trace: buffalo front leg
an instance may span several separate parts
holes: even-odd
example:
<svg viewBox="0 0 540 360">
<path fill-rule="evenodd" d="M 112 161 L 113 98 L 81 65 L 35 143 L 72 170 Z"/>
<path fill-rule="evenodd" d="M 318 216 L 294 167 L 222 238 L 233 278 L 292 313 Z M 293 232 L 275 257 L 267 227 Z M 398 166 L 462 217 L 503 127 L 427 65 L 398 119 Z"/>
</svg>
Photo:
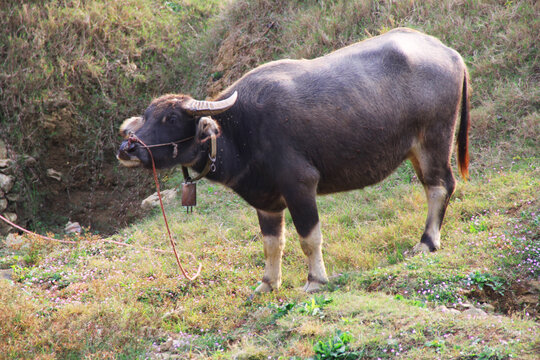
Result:
<svg viewBox="0 0 540 360">
<path fill-rule="evenodd" d="M 310 233 L 306 236 L 300 236 L 300 241 L 302 249 L 308 260 L 308 278 L 303 290 L 309 293 L 319 291 L 322 285 L 326 284 L 328 281 L 322 254 L 322 235 L 319 222 L 312 229 Z"/>
<path fill-rule="evenodd" d="M 274 213 L 258 210 L 257 213 L 263 237 L 264 252 L 265 258 L 265 270 L 262 282 L 255 290 L 255 292 L 268 292 L 279 289 L 281 282 L 281 267 L 282 255 L 286 240 L 284 234 L 284 215 L 283 211 Z"/>
<path fill-rule="evenodd" d="M 308 266 L 308 274 L 307 281 L 303 289 L 306 292 L 318 292 L 322 286 L 328 282 L 328 278 L 326 272 L 322 252 L 322 246 L 323 240 L 319 222 L 316 200 L 316 183 L 309 186 L 306 181 L 300 186 L 295 189 L 285 196 L 286 201 L 296 229 L 300 237 L 300 243 L 303 251 L 307 258 Z"/>
</svg>

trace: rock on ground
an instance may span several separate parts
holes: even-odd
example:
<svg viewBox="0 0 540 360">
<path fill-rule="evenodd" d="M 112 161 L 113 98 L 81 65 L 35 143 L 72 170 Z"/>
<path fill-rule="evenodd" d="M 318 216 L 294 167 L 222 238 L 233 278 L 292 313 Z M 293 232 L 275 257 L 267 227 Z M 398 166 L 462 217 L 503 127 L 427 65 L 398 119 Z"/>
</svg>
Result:
<svg viewBox="0 0 540 360">
<path fill-rule="evenodd" d="M 157 192 L 142 201 L 141 206 L 142 210 L 149 210 L 155 207 L 159 207 L 159 199 L 158 197 Z M 176 189 L 168 189 L 170 190 L 165 190 L 161 192 L 162 199 L 164 204 L 168 204 L 172 202 L 176 197 L 177 193 Z"/>
<path fill-rule="evenodd" d="M 468 316 L 471 317 L 484 317 L 488 316 L 486 312 L 480 309 L 474 307 L 464 311 L 463 314 Z"/>
</svg>

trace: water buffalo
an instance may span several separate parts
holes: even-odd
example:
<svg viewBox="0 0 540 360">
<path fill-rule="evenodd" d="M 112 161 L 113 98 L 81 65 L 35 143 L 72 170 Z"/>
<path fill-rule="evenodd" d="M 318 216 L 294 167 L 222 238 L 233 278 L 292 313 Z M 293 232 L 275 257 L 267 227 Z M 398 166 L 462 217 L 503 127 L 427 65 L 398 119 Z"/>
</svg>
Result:
<svg viewBox="0 0 540 360">
<path fill-rule="evenodd" d="M 428 212 L 424 232 L 414 251 L 434 251 L 440 247 L 440 229 L 448 202 L 455 189 L 455 182 L 450 163 L 455 128 L 460 116 L 460 125 L 457 134 L 458 167 L 463 177 L 468 178 L 468 140 L 469 120 L 468 75 L 464 61 L 458 53 L 435 38 L 410 29 L 399 28 L 311 60 L 280 60 L 263 65 L 247 73 L 218 96 L 215 101 L 198 101 L 186 95 L 168 94 L 153 100 L 142 117 L 130 118 L 120 127 L 123 134 L 133 133 L 147 145 L 165 144 L 152 149 L 157 168 L 165 168 L 180 164 L 201 172 L 207 163 L 210 145 L 209 136 L 217 135 L 217 156 L 214 170 L 205 177 L 231 188 L 256 209 L 263 237 L 266 263 L 262 282 L 255 291 L 264 292 L 278 289 L 281 282 L 281 259 L 284 246 L 284 209 L 288 207 L 300 239 L 301 247 L 308 260 L 308 275 L 304 290 L 308 292 L 316 291 L 328 281 L 321 250 L 322 239 L 316 202 L 316 195 L 358 189 L 379 182 L 389 175 L 406 159 L 410 160 L 425 190 L 428 202 Z M 125 165 L 151 167 L 149 155 L 140 144 L 126 140 L 120 146 L 117 157 Z"/>
</svg>

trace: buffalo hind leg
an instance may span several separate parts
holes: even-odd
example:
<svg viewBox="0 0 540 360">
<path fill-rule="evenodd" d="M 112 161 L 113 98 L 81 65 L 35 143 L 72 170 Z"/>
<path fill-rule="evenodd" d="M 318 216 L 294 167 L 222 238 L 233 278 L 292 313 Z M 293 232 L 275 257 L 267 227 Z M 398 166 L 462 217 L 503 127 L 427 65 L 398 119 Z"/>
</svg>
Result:
<svg viewBox="0 0 540 360">
<path fill-rule="evenodd" d="M 428 167 L 416 158 L 411 158 L 412 163 L 420 180 L 424 187 L 428 204 L 428 213 L 424 232 L 419 243 L 413 248 L 413 253 L 430 252 L 437 251 L 440 247 L 440 231 L 449 201 L 455 189 L 455 179 L 453 175 L 449 163 L 442 167 Z"/>
<path fill-rule="evenodd" d="M 308 275 L 306 284 L 302 289 L 309 293 L 319 291 L 322 286 L 328 282 L 328 278 L 326 272 L 322 252 L 322 245 L 323 241 L 320 227 L 316 201 L 316 181 L 309 186 L 307 181 L 285 194 L 285 199 L 293 220 L 296 229 L 300 237 L 300 243 L 303 251 L 307 258 L 308 264 Z"/>
<path fill-rule="evenodd" d="M 448 203 L 453 191 L 449 191 L 446 186 L 426 186 L 425 188 L 426 196 L 428 200 L 428 215 L 426 221 L 425 229 L 420 242 L 415 248 L 416 252 L 432 252 L 438 250 L 440 247 L 440 231 Z"/>
<path fill-rule="evenodd" d="M 265 261 L 265 269 L 262 283 L 254 291 L 261 293 L 279 289 L 281 282 L 281 262 L 283 250 L 285 245 L 284 216 L 283 211 L 273 213 L 259 210 L 257 212 L 263 238 Z"/>
</svg>

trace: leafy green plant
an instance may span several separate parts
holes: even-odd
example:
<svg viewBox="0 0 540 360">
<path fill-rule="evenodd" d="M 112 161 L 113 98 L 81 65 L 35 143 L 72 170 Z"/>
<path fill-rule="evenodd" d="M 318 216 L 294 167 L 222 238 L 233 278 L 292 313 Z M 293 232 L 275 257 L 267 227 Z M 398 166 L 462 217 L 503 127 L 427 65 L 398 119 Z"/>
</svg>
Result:
<svg viewBox="0 0 540 360">
<path fill-rule="evenodd" d="M 301 305 L 298 311 L 302 314 L 307 314 L 307 315 L 323 317 L 322 311 L 325 306 L 334 300 L 330 298 L 326 298 L 324 295 L 318 296 L 317 295 L 312 298 Z"/>
<path fill-rule="evenodd" d="M 274 319 L 276 319 L 276 320 L 288 314 L 296 305 L 296 303 L 294 302 L 289 302 L 278 306 L 274 306 L 276 312 L 274 315 Z"/>
<path fill-rule="evenodd" d="M 28 265 L 36 265 L 40 260 L 40 252 L 38 248 L 36 247 L 32 247 L 23 257 L 24 262 Z"/>
<path fill-rule="evenodd" d="M 318 341 L 315 345 L 313 349 L 315 353 L 314 360 L 333 359 L 355 359 L 359 357 L 361 353 L 349 350 L 349 345 L 353 338 L 349 332 L 343 332 L 339 330 L 326 341 Z"/>
<path fill-rule="evenodd" d="M 472 221 L 469 225 L 469 233 L 474 234 L 476 234 L 480 232 L 488 230 L 488 226 L 485 219 L 476 217 L 473 217 Z"/>
<path fill-rule="evenodd" d="M 31 273 L 32 269 L 27 267 L 23 267 L 17 264 L 15 264 L 11 266 L 13 273 L 12 277 L 15 281 L 22 282 L 30 277 L 31 277 Z"/>
<path fill-rule="evenodd" d="M 459 359 L 470 360 L 503 360 L 511 358 L 498 349 L 494 349 L 488 346 L 485 346 L 482 350 L 476 353 L 462 357 Z"/>
<path fill-rule="evenodd" d="M 499 276 L 493 275 L 489 273 L 481 273 L 477 271 L 469 275 L 470 283 L 476 285 L 482 291 L 486 285 L 489 288 L 503 296 L 506 289 L 506 283 L 505 279 Z"/>
<path fill-rule="evenodd" d="M 439 352 L 445 349 L 446 345 L 445 341 L 441 340 L 433 340 L 425 343 L 425 346 L 435 348 L 437 352 Z"/>
</svg>

